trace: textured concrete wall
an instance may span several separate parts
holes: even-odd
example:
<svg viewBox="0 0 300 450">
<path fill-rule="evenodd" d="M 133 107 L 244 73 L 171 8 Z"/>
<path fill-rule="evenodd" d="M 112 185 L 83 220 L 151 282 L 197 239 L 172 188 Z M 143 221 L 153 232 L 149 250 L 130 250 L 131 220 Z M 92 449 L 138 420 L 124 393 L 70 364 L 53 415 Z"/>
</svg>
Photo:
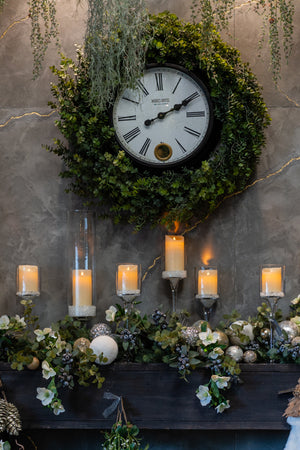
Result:
<svg viewBox="0 0 300 450">
<path fill-rule="evenodd" d="M 300 194 L 299 159 L 285 166 L 293 157 L 300 157 L 299 145 L 300 127 L 300 86 L 298 82 L 300 54 L 300 4 L 296 2 L 295 31 L 295 47 L 288 66 L 284 66 L 278 92 L 273 86 L 268 68 L 268 52 L 263 48 L 264 60 L 257 57 L 257 36 L 260 31 L 260 20 L 246 5 L 236 9 L 231 25 L 230 43 L 240 49 L 244 60 L 249 62 L 263 87 L 263 94 L 272 118 L 272 124 L 267 131 L 267 144 L 257 169 L 258 183 L 243 193 L 224 202 L 208 220 L 186 235 L 188 278 L 180 285 L 179 306 L 192 312 L 192 320 L 199 318 L 199 308 L 194 298 L 193 267 L 199 263 L 207 246 L 211 248 L 213 255 L 212 262 L 218 266 L 220 279 L 220 296 L 214 322 L 236 307 L 244 317 L 254 313 L 259 302 L 259 265 L 263 263 L 286 264 L 286 297 L 279 303 L 286 312 L 289 300 L 299 293 L 300 269 L 299 245 L 300 215 Z M 80 201 L 64 191 L 65 183 L 58 176 L 62 164 L 58 157 L 45 151 L 41 144 L 49 144 L 59 134 L 54 124 L 55 119 L 46 103 L 51 97 L 49 84 L 52 78 L 47 66 L 59 62 L 55 47 L 51 46 L 40 78 L 32 82 L 32 60 L 30 44 L 30 22 L 27 16 L 27 1 L 8 0 L 0 19 L 0 213 L 0 243 L 1 247 L 0 270 L 0 313 L 22 312 L 15 295 L 15 269 L 18 264 L 39 264 L 42 274 L 42 290 L 37 307 L 43 326 L 64 316 L 67 311 L 67 290 L 68 270 L 66 258 L 66 212 L 76 206 L 80 206 Z M 113 226 L 109 220 L 97 222 L 97 321 L 103 321 L 105 308 L 118 301 L 115 292 L 115 263 L 125 261 L 140 261 L 144 272 L 161 253 L 164 229 L 146 230 L 134 235 L 130 226 Z M 70 57 L 75 53 L 74 43 L 81 43 L 84 31 L 85 9 L 84 2 L 77 6 L 77 0 L 65 0 L 58 3 L 58 19 L 61 26 L 62 51 Z M 165 309 L 171 306 L 169 284 L 161 278 L 162 267 L 158 262 L 143 282 L 142 309 L 150 313 L 158 304 Z M 188 19 L 190 3 L 177 0 L 148 0 L 149 8 L 153 13 L 168 9 Z"/>
</svg>

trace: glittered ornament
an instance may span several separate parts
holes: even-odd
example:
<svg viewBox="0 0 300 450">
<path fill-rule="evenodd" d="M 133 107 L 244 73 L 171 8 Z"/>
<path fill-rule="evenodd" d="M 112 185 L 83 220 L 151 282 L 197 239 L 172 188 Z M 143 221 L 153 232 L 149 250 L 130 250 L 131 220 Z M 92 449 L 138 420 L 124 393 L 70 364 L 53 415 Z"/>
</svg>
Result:
<svg viewBox="0 0 300 450">
<path fill-rule="evenodd" d="M 78 349 L 82 352 L 85 352 L 90 345 L 90 343 L 89 339 L 82 337 L 80 338 L 79 338 L 74 342 L 73 347 L 74 349 Z"/>
<path fill-rule="evenodd" d="M 26 366 L 30 370 L 35 370 L 39 367 L 40 363 L 39 359 L 37 357 L 33 357 L 32 362 Z"/>
<path fill-rule="evenodd" d="M 229 346 L 226 350 L 225 354 L 229 356 L 237 362 L 240 362 L 243 358 L 243 351 L 239 346 L 235 345 L 231 346 Z"/>
<path fill-rule="evenodd" d="M 97 336 L 106 335 L 110 336 L 112 335 L 112 331 L 109 325 L 108 325 L 104 323 L 97 323 L 92 327 L 90 331 L 90 335 L 92 339 L 96 338 Z"/>
<path fill-rule="evenodd" d="M 292 346 L 295 346 L 300 345 L 300 336 L 297 336 L 293 338 L 291 342 Z"/>
<path fill-rule="evenodd" d="M 196 343 L 199 338 L 199 329 L 200 328 L 193 326 L 185 328 L 181 332 L 181 334 L 186 343 L 190 345 L 196 345 Z"/>
<path fill-rule="evenodd" d="M 200 330 L 201 331 L 202 331 L 201 328 L 203 326 L 201 325 L 205 325 L 207 327 L 207 331 L 209 328 L 211 331 L 211 327 L 209 323 L 209 322 L 199 319 L 201 320 L 196 321 L 192 326 L 193 327 L 199 328 Z"/>
<path fill-rule="evenodd" d="M 261 335 L 262 339 L 267 340 L 270 338 L 270 329 L 268 328 L 262 328 L 260 332 L 260 337 Z"/>
<path fill-rule="evenodd" d="M 224 332 L 220 330 L 217 330 L 213 332 L 218 335 L 218 339 L 217 341 L 219 345 L 223 345 L 227 347 L 228 347 L 229 343 L 229 341 L 228 337 L 225 332 Z"/>
<path fill-rule="evenodd" d="M 254 363 L 257 359 L 257 355 L 255 351 L 251 350 L 248 350 L 244 352 L 243 356 L 243 360 L 247 363 Z"/>
<path fill-rule="evenodd" d="M 95 362 L 98 364 L 103 365 L 107 365 L 112 363 L 116 358 L 118 354 L 118 346 L 116 342 L 112 337 L 105 335 L 101 335 L 92 340 L 90 347 L 93 351 L 98 357 L 102 354 L 104 355 L 102 356 L 108 360 L 106 361 L 99 361 L 99 358 L 97 358 Z"/>
<path fill-rule="evenodd" d="M 298 328 L 296 324 L 291 321 L 287 320 L 285 320 L 281 322 L 280 321 L 279 325 L 282 330 L 287 334 L 288 339 L 292 339 L 296 337 L 298 334 Z"/>
</svg>

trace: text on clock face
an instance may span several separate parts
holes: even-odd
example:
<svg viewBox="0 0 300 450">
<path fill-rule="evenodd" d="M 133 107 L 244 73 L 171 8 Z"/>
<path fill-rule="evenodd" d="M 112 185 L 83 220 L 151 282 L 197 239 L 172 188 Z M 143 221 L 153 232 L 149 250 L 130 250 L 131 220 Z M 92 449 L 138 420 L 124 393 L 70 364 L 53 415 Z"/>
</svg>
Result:
<svg viewBox="0 0 300 450">
<path fill-rule="evenodd" d="M 153 165 L 168 165 L 182 161 L 196 150 L 205 138 L 209 127 L 211 113 L 206 94 L 199 82 L 186 73 L 173 68 L 163 66 L 158 68 L 154 67 L 145 71 L 143 77 L 137 81 L 136 89 L 127 89 L 120 94 L 115 103 L 113 113 L 113 121 L 117 138 L 122 147 L 134 158 L 142 162 L 147 162 Z M 162 142 L 165 147 L 159 147 Z"/>
</svg>

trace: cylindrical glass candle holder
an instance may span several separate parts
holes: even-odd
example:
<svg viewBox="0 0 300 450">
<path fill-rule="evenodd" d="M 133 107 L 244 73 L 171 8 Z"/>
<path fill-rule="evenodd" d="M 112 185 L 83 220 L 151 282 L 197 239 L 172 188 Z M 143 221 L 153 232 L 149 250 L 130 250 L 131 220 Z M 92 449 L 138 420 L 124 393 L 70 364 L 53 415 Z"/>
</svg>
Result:
<svg viewBox="0 0 300 450">
<path fill-rule="evenodd" d="M 95 239 L 95 220 L 93 211 L 78 210 L 70 211 L 68 220 L 69 236 L 69 257 L 70 277 L 68 301 L 68 312 L 70 316 L 85 318 L 96 316 L 96 306 L 94 305 L 95 275 L 95 259 L 94 255 Z"/>
<path fill-rule="evenodd" d="M 274 297 L 279 298 L 284 297 L 284 289 L 285 267 L 282 265 L 270 264 L 261 266 L 260 277 L 260 296 L 265 298 L 268 297 Z"/>
<path fill-rule="evenodd" d="M 195 280 L 196 294 L 196 298 L 211 298 L 215 299 L 219 297 L 218 292 L 218 271 L 216 267 L 208 266 L 197 268 L 195 270 Z"/>
<path fill-rule="evenodd" d="M 29 265 L 19 265 L 17 268 L 17 277 L 16 282 L 17 286 L 17 290 L 16 294 L 23 298 L 27 298 L 36 297 L 40 295 L 40 273 L 38 265 Z"/>
<path fill-rule="evenodd" d="M 121 297 L 128 296 L 136 296 L 140 295 L 141 287 L 141 267 L 139 264 L 125 263 L 121 263 L 117 265 L 116 276 L 116 291 L 117 295 Z"/>
</svg>

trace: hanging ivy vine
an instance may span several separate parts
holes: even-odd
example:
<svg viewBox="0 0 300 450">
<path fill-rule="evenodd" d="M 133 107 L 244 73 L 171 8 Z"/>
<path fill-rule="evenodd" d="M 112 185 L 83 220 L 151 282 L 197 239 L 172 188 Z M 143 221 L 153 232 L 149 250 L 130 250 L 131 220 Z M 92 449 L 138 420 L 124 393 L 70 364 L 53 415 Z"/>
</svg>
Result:
<svg viewBox="0 0 300 450">
<path fill-rule="evenodd" d="M 214 210 L 222 198 L 245 187 L 255 168 L 256 163 L 265 142 L 264 129 L 269 124 L 269 118 L 255 77 L 247 64 L 242 63 L 237 50 L 225 44 L 215 32 L 212 50 L 208 56 L 203 50 L 205 46 L 202 36 L 202 25 L 181 22 L 175 15 L 165 13 L 151 17 L 149 25 L 153 37 L 146 55 L 146 62 L 176 62 L 206 79 L 214 105 L 215 118 L 222 123 L 220 143 L 209 159 L 194 167 L 185 167 L 178 171 L 170 170 L 154 174 L 145 169 L 138 169 L 117 145 L 107 112 L 101 112 L 99 106 L 89 103 L 91 84 L 89 77 L 89 65 L 87 60 L 79 51 L 77 64 L 64 56 L 60 68 L 51 68 L 58 78 L 58 83 L 51 86 L 56 101 L 50 103 L 52 108 L 57 109 L 60 117 L 56 124 L 68 142 L 57 139 L 54 146 L 47 148 L 61 157 L 65 164 L 65 170 L 61 173 L 62 177 L 70 179 L 69 190 L 102 208 L 100 214 L 112 217 L 115 222 L 126 221 L 134 224 L 137 231 L 145 225 L 169 224 L 175 220 L 185 223 L 192 223 L 196 216 L 197 220 Z"/>
</svg>

